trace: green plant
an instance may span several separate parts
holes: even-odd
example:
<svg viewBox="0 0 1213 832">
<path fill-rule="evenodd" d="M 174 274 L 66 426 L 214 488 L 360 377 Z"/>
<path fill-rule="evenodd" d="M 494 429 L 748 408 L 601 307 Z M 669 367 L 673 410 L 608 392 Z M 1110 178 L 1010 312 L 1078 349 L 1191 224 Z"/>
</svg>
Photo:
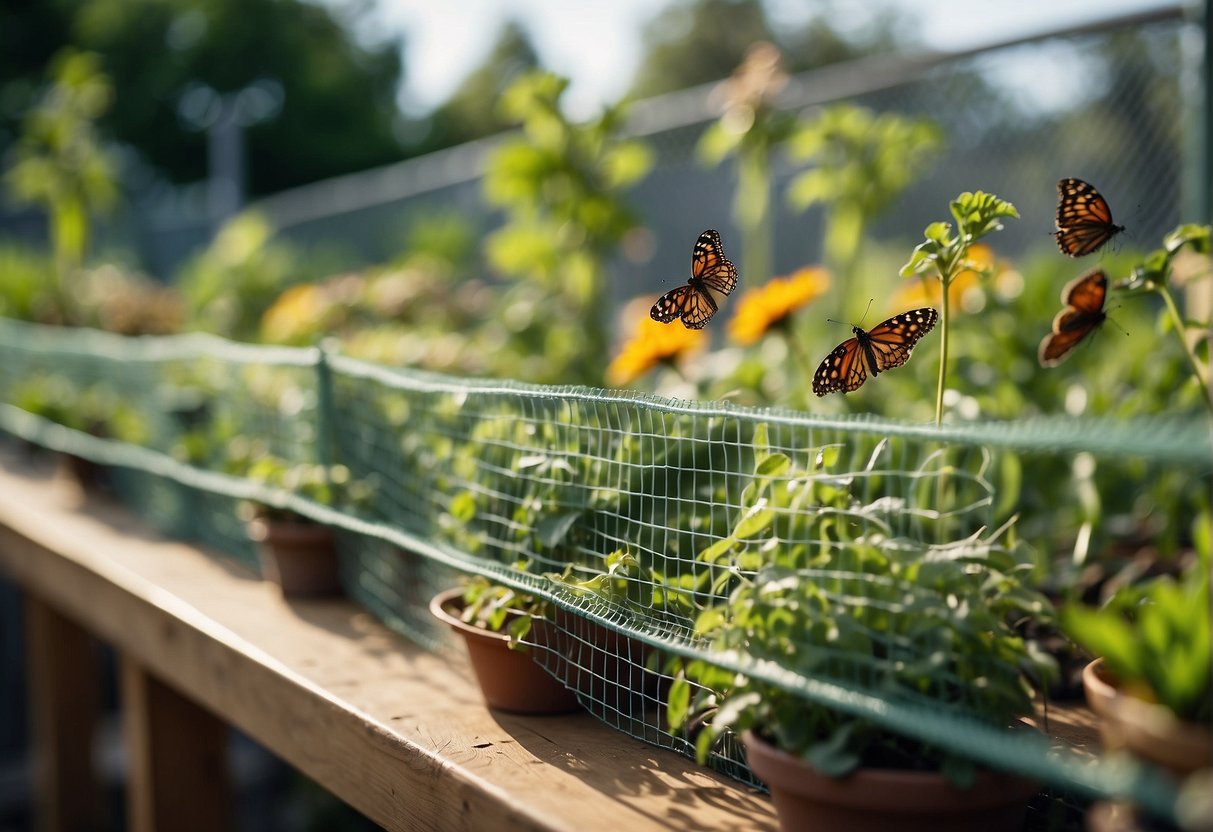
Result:
<svg viewBox="0 0 1213 832">
<path fill-rule="evenodd" d="M 74 295 L 68 284 L 82 264 L 88 246 L 90 217 L 108 209 L 118 197 L 113 161 L 104 149 L 94 125 L 109 107 L 114 94 L 108 77 L 100 71 L 100 56 L 67 48 L 55 55 L 50 70 L 52 82 L 39 103 L 27 114 L 15 154 L 15 161 L 5 177 L 16 199 L 43 207 L 48 214 L 55 265 L 54 295 L 60 322 L 75 322 Z"/>
<path fill-rule="evenodd" d="M 732 532 L 698 554 L 715 603 L 700 609 L 694 632 L 725 661 L 716 665 L 710 656 L 684 663 L 669 694 L 669 719 L 673 730 L 697 726 L 696 751 L 702 761 L 722 736 L 752 728 L 826 773 L 839 776 L 859 765 L 941 768 L 961 781 L 973 773 L 970 763 L 956 754 L 893 734 L 872 721 L 809 702 L 772 678 L 747 675 L 729 662 L 740 655 L 787 678 L 811 678 L 878 695 L 887 702 L 932 707 L 943 705 L 1001 729 L 1031 710 L 1031 686 L 1051 675 L 1053 666 L 1015 628 L 1019 620 L 1049 621 L 1053 606 L 1028 585 L 1036 567 L 1031 549 L 1015 541 L 1011 525 L 989 534 L 991 486 L 983 479 L 990 462 L 983 453 L 966 458 L 964 450 L 928 452 L 917 465 L 891 439 L 875 437 L 866 442 L 826 442 L 793 455 L 770 449 L 765 426 L 754 433 L 754 474 L 741 493 Z M 940 499 L 954 511 L 933 511 Z"/>
<path fill-rule="evenodd" d="M 290 245 L 273 239 L 273 230 L 266 219 L 259 214 L 247 212 L 235 217 L 223 226 L 208 248 L 188 261 L 179 272 L 177 285 L 187 307 L 190 327 L 236 339 L 251 340 L 257 334 L 262 315 L 286 287 L 307 279 L 301 255 Z"/>
<path fill-rule="evenodd" d="M 339 464 L 327 466 L 309 462 L 294 463 L 268 452 L 263 442 L 239 435 L 228 444 L 228 457 L 224 467 L 227 473 L 239 475 L 274 491 L 282 491 L 322 505 L 353 512 L 370 502 L 374 490 L 373 483 L 365 479 L 354 479 L 347 467 Z M 273 520 L 313 522 L 310 518 L 291 509 L 268 502 L 250 500 L 242 502 L 238 510 L 243 520 L 250 520 L 256 517 Z"/>
<path fill-rule="evenodd" d="M 1032 709 L 1031 684 L 1051 675 L 1051 665 L 1011 625 L 1019 618 L 1047 619 L 1052 606 L 1022 582 L 1031 565 L 1022 547 L 997 544 L 995 536 L 975 536 L 946 545 L 925 545 L 872 533 L 833 551 L 829 565 L 803 566 L 803 556 L 777 550 L 752 578 L 741 578 L 727 602 L 703 611 L 696 622 L 696 632 L 722 657 L 745 655 L 751 663 L 777 663 L 781 674 L 824 681 L 879 695 L 886 702 L 949 709 L 1001 730 Z M 942 746 L 934 746 L 887 731 L 876 722 L 810 702 L 780 684 L 716 664 L 709 658 L 687 662 L 670 690 L 668 716 L 674 731 L 702 722 L 695 746 L 702 761 L 722 735 L 751 729 L 828 775 L 841 776 L 859 766 L 938 769 L 962 785 L 976 773 L 972 762 Z"/>
<path fill-rule="evenodd" d="M 1201 362 L 1201 352 L 1207 365 L 1209 354 L 1209 321 L 1191 320 L 1182 316 L 1170 290 L 1175 260 L 1181 251 L 1187 248 L 1205 257 L 1203 272 L 1193 277 L 1205 280 L 1210 278 L 1208 259 L 1210 252 L 1210 227 L 1191 224 L 1179 226 L 1164 238 L 1162 247 L 1146 255 L 1133 269 L 1129 277 L 1117 286 L 1128 294 L 1155 293 L 1164 301 L 1168 317 L 1167 326 L 1179 340 L 1194 379 L 1201 392 L 1203 401 L 1213 416 L 1213 399 L 1210 395 L 1207 373 Z"/>
<path fill-rule="evenodd" d="M 54 289 L 56 279 L 54 261 L 51 256 L 34 247 L 14 242 L 0 242 L 0 317 L 39 322 L 52 322 L 58 317 L 57 300 Z"/>
<path fill-rule="evenodd" d="M 545 600 L 500 584 L 492 582 L 482 576 L 472 576 L 465 585 L 462 596 L 464 606 L 459 618 L 464 622 L 494 632 L 505 632 L 510 636 L 510 649 L 519 649 L 530 630 L 535 618 L 551 618 L 551 604 Z M 521 571 L 527 571 L 527 563 L 521 562 L 514 566 Z"/>
<path fill-rule="evenodd" d="M 623 200 L 623 191 L 647 175 L 652 158 L 645 144 L 620 138 L 624 113 L 621 107 L 607 108 L 598 118 L 584 123 L 573 123 L 559 107 L 569 81 L 545 72 L 524 74 L 506 90 L 501 105 L 511 120 L 522 122 L 522 136 L 499 147 L 490 158 L 484 181 L 487 201 L 505 209 L 509 221 L 487 239 L 487 253 L 491 264 L 505 274 L 521 279 L 502 297 L 502 309 L 512 340 L 525 344 L 528 354 L 546 354 L 551 367 L 546 381 L 566 383 L 574 380 L 595 381 L 601 378 L 601 358 L 608 351 L 604 309 L 607 305 L 606 263 L 626 233 L 637 224 Z"/>
<path fill-rule="evenodd" d="M 936 153 L 941 142 L 939 129 L 930 121 L 908 118 L 894 113 L 876 114 L 865 108 L 847 104 L 837 104 L 821 109 L 814 118 L 798 126 L 788 141 L 789 156 L 795 161 L 813 163 L 813 168 L 797 175 L 788 186 L 787 196 L 792 205 L 802 211 L 818 203 L 826 207 L 824 239 L 825 262 L 846 287 L 856 270 L 858 254 L 868 225 L 887 208 L 924 169 Z"/>
<path fill-rule="evenodd" d="M 970 267 L 967 256 L 971 246 L 984 236 L 1003 227 L 1001 221 L 1005 217 L 1019 217 L 1014 205 L 993 195 L 979 191 L 974 193 L 964 192 L 951 202 L 950 209 L 956 225 L 941 221 L 928 225 L 924 233 L 926 239 L 915 248 L 911 258 L 901 269 L 902 276 L 907 277 L 934 273 L 941 282 L 941 348 L 936 403 L 936 424 L 942 424 L 947 369 L 950 322 L 949 290 L 954 279 Z"/>
<path fill-rule="evenodd" d="M 69 428 L 96 436 L 140 445 L 147 440 L 150 432 L 147 418 L 138 405 L 113 387 L 102 382 L 82 384 L 65 374 L 51 373 L 16 385 L 11 392 L 10 401 L 19 408 Z"/>
<path fill-rule="evenodd" d="M 770 189 L 770 159 L 774 149 L 790 135 L 795 123 L 794 115 L 774 109 L 774 99 L 787 81 L 778 48 L 768 42 L 759 42 L 750 48 L 731 78 L 717 88 L 724 100 L 722 117 L 705 131 L 698 145 L 698 154 L 707 164 L 718 165 L 731 156 L 737 157 L 737 185 L 734 196 L 733 215 L 742 235 L 742 275 L 753 284 L 765 282 L 772 274 L 772 229 Z"/>
<path fill-rule="evenodd" d="M 1181 719 L 1213 725 L 1213 660 L 1210 642 L 1210 514 L 1204 513 L 1193 523 L 1197 555 L 1179 577 L 1163 576 L 1119 588 L 1102 607 L 1094 608 L 1077 603 L 1067 604 L 1061 612 L 1062 630 L 1092 654 L 1104 658 L 1105 666 L 1128 693 L 1163 705 Z"/>
</svg>

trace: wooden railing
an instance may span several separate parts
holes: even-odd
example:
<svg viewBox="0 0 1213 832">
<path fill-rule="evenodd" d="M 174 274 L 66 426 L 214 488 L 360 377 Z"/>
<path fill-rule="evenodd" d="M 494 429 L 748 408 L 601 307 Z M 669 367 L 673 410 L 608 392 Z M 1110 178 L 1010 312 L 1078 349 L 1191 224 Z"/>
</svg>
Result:
<svg viewBox="0 0 1213 832">
<path fill-rule="evenodd" d="M 620 734 L 586 716 L 520 717 L 487 710 L 460 653 L 435 656 L 393 634 L 346 600 L 286 602 L 257 577 L 192 545 L 163 539 L 117 504 L 83 493 L 72 483 L 0 449 L 0 572 L 25 592 L 36 811 L 42 830 L 90 829 L 98 825 L 100 789 L 90 763 L 99 687 L 90 649 L 93 637 L 113 646 L 119 657 L 124 736 L 128 754 L 127 797 L 131 829 L 213 830 L 230 827 L 230 790 L 224 769 L 226 726 L 233 725 L 388 830 L 759 830 L 776 828 L 768 797 L 706 771 L 687 759 Z"/>
</svg>

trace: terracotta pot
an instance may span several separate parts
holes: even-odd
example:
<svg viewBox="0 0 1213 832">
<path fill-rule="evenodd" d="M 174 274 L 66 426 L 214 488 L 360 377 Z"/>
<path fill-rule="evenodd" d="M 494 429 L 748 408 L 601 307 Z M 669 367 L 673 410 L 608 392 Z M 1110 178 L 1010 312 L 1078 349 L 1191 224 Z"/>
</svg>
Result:
<svg viewBox="0 0 1213 832">
<path fill-rule="evenodd" d="M 1038 790 L 1037 784 L 1017 776 L 982 771 L 969 789 L 959 789 L 939 773 L 885 769 L 861 769 L 841 779 L 824 776 L 800 759 L 779 750 L 748 731 L 742 736 L 751 770 L 768 785 L 783 832 L 883 832 L 887 830 L 932 830 L 936 832 L 1021 832 L 1029 798 Z"/>
<path fill-rule="evenodd" d="M 83 491 L 95 491 L 107 485 L 106 472 L 102 466 L 88 459 L 67 453 L 62 453 L 58 455 L 60 467 L 67 477 L 77 483 Z"/>
<path fill-rule="evenodd" d="M 572 712 L 581 709 L 575 692 L 565 687 L 536 663 L 529 651 L 509 649 L 509 635 L 483 629 L 463 622 L 459 617 L 463 608 L 462 589 L 456 588 L 437 594 L 430 603 L 431 613 L 456 631 L 466 642 L 469 659 L 487 704 L 491 707 L 505 712 L 533 715 L 552 715 Z M 537 620 L 533 626 L 540 627 L 545 623 Z"/>
<path fill-rule="evenodd" d="M 258 557 L 263 577 L 279 586 L 284 597 L 320 597 L 338 595 L 341 591 L 338 575 L 338 564 L 334 534 L 331 528 L 314 523 L 258 518 L 251 521 L 248 526 L 249 537 L 257 544 Z"/>
<path fill-rule="evenodd" d="M 1089 708 L 1100 716 L 1100 731 L 1102 743 L 1107 750 L 1126 750 L 1143 759 L 1164 767 L 1181 778 L 1213 764 L 1213 735 L 1207 727 L 1180 720 L 1167 708 L 1124 693 L 1115 686 L 1115 680 L 1105 667 L 1103 659 L 1099 658 L 1087 665 L 1083 672 L 1083 683 Z"/>
<path fill-rule="evenodd" d="M 648 669 L 656 649 L 644 642 L 580 616 L 573 612 L 558 608 L 555 612 L 555 627 L 549 629 L 550 641 L 538 641 L 551 650 L 544 660 L 555 675 L 588 699 L 590 711 L 597 713 L 604 710 L 614 715 L 634 716 L 653 710 L 652 703 L 660 703 L 658 711 L 663 712 L 668 693 L 669 679 Z"/>
</svg>

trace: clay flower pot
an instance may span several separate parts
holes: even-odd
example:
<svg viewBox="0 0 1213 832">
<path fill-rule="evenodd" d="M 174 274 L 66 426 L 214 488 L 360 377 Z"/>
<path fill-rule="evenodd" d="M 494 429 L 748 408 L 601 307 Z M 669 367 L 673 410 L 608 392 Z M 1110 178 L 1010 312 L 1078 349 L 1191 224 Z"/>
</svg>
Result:
<svg viewBox="0 0 1213 832">
<path fill-rule="evenodd" d="M 320 597 L 340 594 L 335 536 L 331 528 L 313 523 L 257 517 L 248 523 L 249 537 L 257 544 L 258 557 L 263 577 L 279 586 L 284 597 Z"/>
<path fill-rule="evenodd" d="M 1145 760 L 1162 766 L 1181 778 L 1198 770 L 1213 765 L 1213 735 L 1207 727 L 1178 719 L 1169 709 L 1133 696 L 1120 690 L 1111 674 L 1105 669 L 1103 659 L 1099 658 L 1087 665 L 1083 672 L 1083 685 L 1089 707 L 1101 717 L 1100 728 L 1101 740 L 1106 750 L 1126 750 Z"/>
<path fill-rule="evenodd" d="M 558 608 L 554 615 L 555 626 L 536 634 L 536 641 L 552 651 L 547 661 L 554 674 L 592 703 L 591 710 L 598 708 L 629 714 L 640 712 L 646 699 L 664 702 L 668 693 L 668 682 L 666 678 L 647 669 L 655 649 L 646 643 L 582 617 L 573 612 Z"/>
<path fill-rule="evenodd" d="M 463 608 L 462 589 L 454 588 L 434 596 L 430 604 L 431 613 L 463 637 L 467 646 L 468 656 L 485 700 L 490 707 L 506 712 L 533 715 L 552 715 L 572 712 L 581 709 L 575 692 L 565 687 L 535 662 L 530 652 L 510 649 L 508 635 L 483 629 L 464 622 L 459 618 Z M 543 621 L 535 621 L 536 626 L 541 626 Z"/>
<path fill-rule="evenodd" d="M 957 788 L 940 773 L 868 768 L 839 779 L 823 775 L 800 759 L 779 750 L 749 731 L 742 736 L 751 770 L 768 785 L 783 831 L 808 830 L 819 832 L 881 832 L 885 830 L 934 830 L 938 832 L 1020 832 L 1029 799 L 1038 789 L 1038 785 L 1018 776 L 987 772 L 980 773 L 970 789 Z"/>
</svg>

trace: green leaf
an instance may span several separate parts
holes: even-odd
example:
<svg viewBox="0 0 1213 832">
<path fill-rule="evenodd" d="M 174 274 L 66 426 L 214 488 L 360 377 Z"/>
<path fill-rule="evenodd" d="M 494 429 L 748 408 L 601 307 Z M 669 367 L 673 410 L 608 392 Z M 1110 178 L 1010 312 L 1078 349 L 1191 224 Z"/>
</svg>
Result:
<svg viewBox="0 0 1213 832">
<path fill-rule="evenodd" d="M 691 687 L 685 676 L 678 674 L 670 685 L 667 708 L 667 718 L 669 726 L 671 732 L 678 732 L 683 725 L 688 715 L 691 697 Z"/>
<path fill-rule="evenodd" d="M 1210 252 L 1210 226 L 1204 225 L 1186 224 L 1178 227 L 1164 237 L 1163 244 L 1167 254 L 1173 254 L 1185 245 L 1191 245 L 1197 253 L 1206 254 Z"/>
<path fill-rule="evenodd" d="M 787 455 L 780 453 L 775 453 L 768 456 L 758 465 L 755 472 L 757 477 L 772 478 L 784 475 L 791 465 L 791 460 Z"/>
<path fill-rule="evenodd" d="M 850 721 L 835 729 L 826 740 L 811 745 L 802 755 L 803 759 L 824 775 L 832 777 L 841 777 L 853 771 L 860 765 L 861 759 L 859 753 L 851 746 L 853 734 L 860 723 L 856 721 Z"/>
<path fill-rule="evenodd" d="M 733 537 L 744 540 L 753 537 L 768 528 L 775 519 L 775 512 L 767 504 L 766 498 L 758 501 L 754 506 L 747 510 L 733 532 Z"/>
<path fill-rule="evenodd" d="M 548 548 L 554 548 L 563 542 L 574 525 L 584 512 L 580 508 L 558 514 L 545 516 L 539 522 L 536 529 L 537 538 Z"/>
<path fill-rule="evenodd" d="M 1141 676 L 1142 664 L 1138 649 L 1138 640 L 1133 628 L 1114 610 L 1108 608 L 1093 610 L 1078 604 L 1070 604 L 1063 609 L 1061 619 L 1064 630 L 1076 641 L 1094 655 L 1103 657 L 1109 669 L 1113 674 L 1124 677 Z"/>
<path fill-rule="evenodd" d="M 456 520 L 465 524 L 469 523 L 476 515 L 476 504 L 474 496 L 469 492 L 464 491 L 459 493 L 452 498 L 449 509 L 451 516 Z"/>
<path fill-rule="evenodd" d="M 735 540 L 732 537 L 719 540 L 702 550 L 698 556 L 698 560 L 702 562 L 712 564 L 720 561 L 730 554 L 735 544 Z"/>
</svg>

